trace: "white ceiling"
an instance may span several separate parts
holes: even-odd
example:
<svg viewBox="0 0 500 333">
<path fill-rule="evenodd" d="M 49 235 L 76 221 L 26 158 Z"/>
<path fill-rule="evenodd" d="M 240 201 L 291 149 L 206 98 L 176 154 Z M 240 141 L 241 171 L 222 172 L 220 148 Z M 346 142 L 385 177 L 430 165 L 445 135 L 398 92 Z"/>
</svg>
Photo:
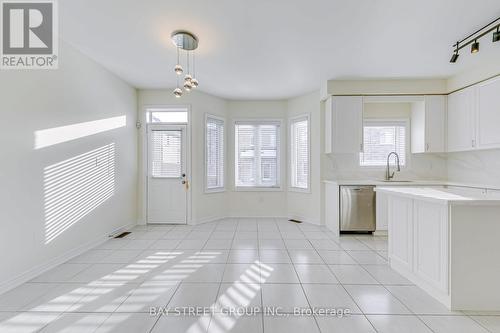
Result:
<svg viewBox="0 0 500 333">
<path fill-rule="evenodd" d="M 280 99 L 298 95 L 318 89 L 321 82 L 328 79 L 357 78 L 440 78 L 449 76 L 500 56 L 500 43 L 493 44 L 489 35 L 481 40 L 481 52 L 473 56 L 464 48 L 458 63 L 453 65 L 448 62 L 452 52 L 452 44 L 500 15 L 500 4 L 498 0 L 257 0 L 250 1 L 223 0 L 60 0 L 61 33 L 62 38 L 137 88 L 170 88 L 176 84 L 173 68 L 176 61 L 175 48 L 169 39 L 172 31 L 186 28 L 201 39 L 197 55 L 197 76 L 202 91 L 229 99 Z"/>
</svg>

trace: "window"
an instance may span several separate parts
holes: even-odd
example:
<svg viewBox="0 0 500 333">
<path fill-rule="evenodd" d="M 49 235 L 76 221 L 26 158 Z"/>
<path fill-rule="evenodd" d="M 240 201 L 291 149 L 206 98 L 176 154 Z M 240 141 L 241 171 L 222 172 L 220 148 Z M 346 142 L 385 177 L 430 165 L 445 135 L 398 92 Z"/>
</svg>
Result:
<svg viewBox="0 0 500 333">
<path fill-rule="evenodd" d="M 152 130 L 152 176 L 156 178 L 181 178 L 182 162 L 182 132 L 179 130 Z"/>
<path fill-rule="evenodd" d="M 236 187 L 280 187 L 280 122 L 272 121 L 249 122 L 240 121 L 235 122 L 235 183 Z"/>
<path fill-rule="evenodd" d="M 360 153 L 360 166 L 385 166 L 387 162 L 388 153 L 395 152 L 399 155 L 401 167 L 402 166 L 406 165 L 406 136 L 407 120 L 390 121 L 373 120 L 364 122 L 364 152 Z"/>
<path fill-rule="evenodd" d="M 216 191 L 224 189 L 224 120 L 215 116 L 207 115 L 206 118 L 205 130 L 206 138 L 205 154 L 206 180 L 206 191 Z"/>
<path fill-rule="evenodd" d="M 183 107 L 174 107 L 170 108 L 151 108 L 147 109 L 148 115 L 148 123 L 162 123 L 167 124 L 178 123 L 176 124 L 183 123 L 188 123 L 188 112 L 187 108 Z"/>
<path fill-rule="evenodd" d="M 308 190 L 309 186 L 309 116 L 303 116 L 292 119 L 290 123 L 290 173 L 291 177 L 290 182 L 291 187 Z"/>
</svg>

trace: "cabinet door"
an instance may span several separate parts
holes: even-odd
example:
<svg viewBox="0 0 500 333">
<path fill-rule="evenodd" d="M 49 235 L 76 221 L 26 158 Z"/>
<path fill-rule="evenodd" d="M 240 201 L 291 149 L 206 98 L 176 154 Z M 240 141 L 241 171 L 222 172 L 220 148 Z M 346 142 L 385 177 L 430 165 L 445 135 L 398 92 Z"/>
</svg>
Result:
<svg viewBox="0 0 500 333">
<path fill-rule="evenodd" d="M 387 231 L 388 229 L 388 195 L 386 194 L 381 192 L 377 192 L 376 195 L 376 230 L 379 231 Z"/>
<path fill-rule="evenodd" d="M 388 219 L 389 227 L 388 234 L 389 256 L 391 265 L 396 265 L 398 269 L 403 269 L 409 272 L 412 272 L 413 258 L 413 204 L 413 200 L 407 198 L 389 195 L 388 196 Z"/>
<path fill-rule="evenodd" d="M 324 138 L 325 142 L 325 146 L 324 150 L 325 154 L 329 154 L 332 153 L 333 132 L 332 109 L 332 97 L 329 97 L 325 102 L 325 136 Z"/>
<path fill-rule="evenodd" d="M 336 96 L 332 98 L 332 120 L 333 124 L 332 128 L 333 132 L 332 153 L 359 153 L 362 149 L 363 131 L 362 127 L 363 123 L 363 101 L 362 97 L 356 96 Z"/>
<path fill-rule="evenodd" d="M 414 200 L 414 263 L 413 270 L 416 275 L 430 285 L 448 294 L 448 220 L 447 205 L 437 204 Z"/>
<path fill-rule="evenodd" d="M 446 96 L 425 96 L 425 152 L 432 152 L 434 153 L 445 152 L 446 148 L 445 146 L 446 138 Z"/>
<path fill-rule="evenodd" d="M 471 150 L 474 149 L 475 143 L 475 115 L 475 87 L 470 87 L 451 94 L 448 97 L 447 131 L 448 143 L 448 151 L 450 152 Z"/>
<path fill-rule="evenodd" d="M 339 191 L 339 186 L 335 184 L 327 183 L 325 185 L 325 223 L 326 227 L 337 235 L 338 235 L 340 230 L 339 219 L 339 208 L 340 204 Z"/>
<path fill-rule="evenodd" d="M 476 121 L 477 125 L 476 129 L 477 137 L 477 146 L 481 149 L 496 148 L 500 147 L 500 78 L 496 78 L 477 85 L 477 114 Z"/>
</svg>

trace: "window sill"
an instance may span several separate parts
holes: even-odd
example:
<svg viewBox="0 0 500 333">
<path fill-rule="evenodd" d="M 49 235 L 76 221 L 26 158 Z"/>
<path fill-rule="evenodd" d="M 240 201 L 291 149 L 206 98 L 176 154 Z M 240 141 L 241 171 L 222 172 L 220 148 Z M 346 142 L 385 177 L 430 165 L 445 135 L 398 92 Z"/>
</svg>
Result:
<svg viewBox="0 0 500 333">
<path fill-rule="evenodd" d="M 288 187 L 288 191 L 291 192 L 302 193 L 306 194 L 310 194 L 311 192 L 310 188 L 304 188 L 292 187 Z"/>
<path fill-rule="evenodd" d="M 280 187 L 243 187 L 239 186 L 241 187 L 236 187 L 235 186 L 234 191 L 239 192 L 280 192 L 284 190 Z"/>
<path fill-rule="evenodd" d="M 221 193 L 226 191 L 226 189 L 224 188 L 214 188 L 212 189 L 205 189 L 204 193 L 206 194 L 217 193 Z"/>
</svg>

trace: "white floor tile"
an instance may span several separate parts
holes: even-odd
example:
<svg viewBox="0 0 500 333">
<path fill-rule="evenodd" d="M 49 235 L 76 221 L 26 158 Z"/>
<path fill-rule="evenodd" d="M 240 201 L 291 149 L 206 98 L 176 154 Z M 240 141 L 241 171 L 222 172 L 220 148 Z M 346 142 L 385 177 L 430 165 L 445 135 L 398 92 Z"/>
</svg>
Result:
<svg viewBox="0 0 500 333">
<path fill-rule="evenodd" d="M 270 267 L 268 274 L 261 274 L 262 276 L 261 278 L 263 283 L 299 283 L 299 280 L 293 265 L 289 264 L 267 264 L 268 267 Z"/>
<path fill-rule="evenodd" d="M 285 239 L 284 242 L 287 249 L 292 250 L 314 250 L 313 246 L 311 244 L 308 240 L 304 239 Z"/>
<path fill-rule="evenodd" d="M 209 333 L 256 333 L 263 332 L 263 320 L 261 315 L 253 316 L 233 316 L 217 313 L 212 316 L 208 330 Z"/>
<path fill-rule="evenodd" d="M 280 263 L 291 263 L 291 260 L 288 254 L 288 250 L 270 250 L 262 249 L 259 251 L 260 257 L 260 261 L 267 264 Z"/>
<path fill-rule="evenodd" d="M 312 250 L 289 250 L 289 254 L 291 259 L 294 264 L 323 264 L 324 262 L 323 260 L 316 251 Z"/>
<path fill-rule="evenodd" d="M 110 255 L 106 256 L 100 260 L 100 263 L 117 263 L 115 264 L 122 263 L 129 263 L 134 262 L 137 257 L 144 251 L 142 250 L 114 250 Z"/>
<path fill-rule="evenodd" d="M 156 241 L 148 248 L 152 249 L 171 250 L 175 249 L 179 244 L 180 242 L 180 240 L 174 239 L 160 239 Z"/>
<path fill-rule="evenodd" d="M 380 333 L 398 333 L 402 332 L 409 333 L 433 333 L 417 316 L 395 315 L 368 315 L 368 319 L 376 329 Z"/>
<path fill-rule="evenodd" d="M 169 308 L 176 307 L 209 307 L 215 305 L 216 297 L 217 296 L 220 284 L 215 284 L 213 283 L 209 284 L 204 283 L 188 284 L 183 283 L 179 287 L 172 298 L 168 304 Z"/>
<path fill-rule="evenodd" d="M 271 307 L 280 308 L 283 312 L 293 313 L 295 308 L 309 308 L 309 305 L 300 284 L 266 284 L 262 286 L 262 302 L 264 307 Z"/>
<path fill-rule="evenodd" d="M 459 312 L 453 312 L 451 311 L 441 303 L 432 297 L 417 286 L 385 286 L 389 291 L 404 304 L 415 314 L 430 314 L 443 315 L 462 314 Z"/>
<path fill-rule="evenodd" d="M 231 247 L 232 243 L 232 239 L 209 239 L 204 246 L 204 249 L 220 249 L 229 250 Z"/>
<path fill-rule="evenodd" d="M 356 265 L 329 265 L 330 269 L 342 284 L 379 284 L 379 282 L 374 279 L 368 272 L 364 270 L 362 266 Z"/>
<path fill-rule="evenodd" d="M 265 250 L 273 250 L 271 249 L 277 250 L 281 250 L 286 249 L 285 244 L 282 239 L 263 239 L 259 240 L 259 245 L 260 249 Z"/>
<path fill-rule="evenodd" d="M 330 264 L 347 264 L 352 265 L 350 264 L 356 265 L 357 263 L 352 257 L 348 255 L 346 251 L 338 251 L 322 250 L 318 250 L 319 255 L 321 256 L 325 263 Z"/>
<path fill-rule="evenodd" d="M 500 316 L 472 316 L 473 319 L 488 330 L 493 333 L 500 333 Z"/>
<path fill-rule="evenodd" d="M 313 317 L 299 316 L 301 317 L 278 317 L 264 316 L 264 328 L 265 332 L 280 333 L 302 333 L 306 332 L 311 333 L 318 333 L 320 332 L 316 323 Z"/>
<path fill-rule="evenodd" d="M 315 239 L 310 241 L 313 247 L 317 250 L 342 250 L 341 248 L 338 244 L 333 241 L 329 239 Z"/>
<path fill-rule="evenodd" d="M 120 304 L 116 310 L 116 312 L 149 312 L 151 307 L 166 307 L 172 297 L 179 286 L 179 284 L 175 282 L 146 282 L 129 291 L 128 292 L 128 297 Z"/>
<path fill-rule="evenodd" d="M 56 284 L 34 283 L 25 283 L 20 286 L 13 289 L 1 295 L 0 296 L 0 311 L 15 311 L 20 310 L 24 306 L 28 304 L 38 298 L 42 296 L 58 285 Z"/>
<path fill-rule="evenodd" d="M 69 261 L 69 263 L 96 263 L 100 262 L 100 260 L 107 256 L 111 254 L 114 250 L 104 250 L 94 249 L 88 251 Z"/>
<path fill-rule="evenodd" d="M 261 279 L 260 272 L 261 274 L 261 270 L 259 266 L 255 264 L 227 264 L 224 272 L 222 282 L 235 282 L 237 281 L 249 283 L 260 283 Z"/>
<path fill-rule="evenodd" d="M 296 264 L 295 267 L 301 283 L 312 283 L 335 284 L 340 282 L 337 279 L 330 270 L 327 265 L 323 265 L 319 264 L 312 265 Z"/>
<path fill-rule="evenodd" d="M 233 310 L 247 308 L 258 307 L 262 306 L 261 291 L 261 285 L 254 283 L 253 284 L 238 282 L 232 283 L 222 283 L 218 292 L 216 304 L 218 310 L 224 309 L 228 311 Z"/>
<path fill-rule="evenodd" d="M 182 280 L 185 282 L 221 282 L 225 267 L 225 264 L 203 264 L 201 267 L 197 268 L 194 272 L 190 273 L 187 277 Z"/>
<path fill-rule="evenodd" d="M 127 298 L 130 294 L 139 285 L 124 283 L 101 283 L 97 284 L 92 284 L 88 285 L 93 288 L 88 294 L 74 303 L 68 311 L 75 312 L 92 312 L 96 313 L 101 312 L 114 312 Z"/>
<path fill-rule="evenodd" d="M 169 316 L 161 316 L 151 332 L 154 333 L 202 333 L 207 332 L 210 323 L 211 317 L 210 315 L 198 316 L 181 316 L 169 315 Z"/>
<path fill-rule="evenodd" d="M 363 265 L 361 266 L 380 283 L 386 285 L 414 285 L 412 283 L 401 275 L 390 268 L 389 265 Z"/>
<path fill-rule="evenodd" d="M 109 313 L 104 314 L 72 313 L 65 313 L 53 321 L 43 328 L 40 332 L 43 333 L 83 333 L 92 332 L 98 328 L 110 315 Z"/>
<path fill-rule="evenodd" d="M 51 288 L 48 292 L 44 293 L 42 296 L 23 306 L 21 310 L 26 311 L 58 312 L 62 312 L 70 310 L 70 308 L 82 298 L 91 292 L 93 288 L 86 284 L 58 284 L 55 288 Z"/>
<path fill-rule="evenodd" d="M 335 285 L 331 284 L 327 285 L 317 284 L 304 284 L 303 287 L 308 300 L 311 307 L 320 308 L 324 308 L 349 309 L 351 313 L 362 313 L 354 301 L 341 285 Z"/>
<path fill-rule="evenodd" d="M 369 265 L 385 265 L 388 263 L 383 257 L 379 256 L 376 252 L 370 251 L 347 251 L 347 252 L 350 256 L 354 258 L 354 260 L 360 264 Z"/>
<path fill-rule="evenodd" d="M 421 320 L 436 333 L 487 333 L 488 331 L 479 324 L 472 319 L 468 317 L 462 316 L 420 316 Z"/>
<path fill-rule="evenodd" d="M 54 268 L 40 275 L 32 280 L 32 282 L 66 282 L 70 281 L 73 276 L 82 271 L 86 268 L 90 266 L 90 264 L 66 263 Z"/>
<path fill-rule="evenodd" d="M 410 314 L 409 310 L 404 305 L 382 286 L 368 285 L 347 285 L 344 286 L 352 297 L 360 307 L 364 314 Z"/>
<path fill-rule="evenodd" d="M 364 315 L 351 315 L 343 317 L 329 316 L 317 316 L 316 319 L 322 333 L 344 332 L 355 333 L 376 333 L 376 332 L 370 323 L 365 317 Z"/>
<path fill-rule="evenodd" d="M 44 327 L 59 317 L 60 313 L 27 312 L 2 312 L 0 315 L 0 332 L 5 333 L 29 333 L 38 332 Z"/>
<path fill-rule="evenodd" d="M 113 313 L 107 318 L 95 332 L 98 333 L 109 333 L 113 332 L 128 333 L 144 333 L 149 332 L 156 322 L 158 318 L 153 316 L 150 316 L 149 313 Z"/>
<path fill-rule="evenodd" d="M 259 254 L 258 250 L 254 250 L 250 249 L 251 250 L 232 250 L 229 252 L 228 263 L 253 263 L 259 260 Z"/>
</svg>

